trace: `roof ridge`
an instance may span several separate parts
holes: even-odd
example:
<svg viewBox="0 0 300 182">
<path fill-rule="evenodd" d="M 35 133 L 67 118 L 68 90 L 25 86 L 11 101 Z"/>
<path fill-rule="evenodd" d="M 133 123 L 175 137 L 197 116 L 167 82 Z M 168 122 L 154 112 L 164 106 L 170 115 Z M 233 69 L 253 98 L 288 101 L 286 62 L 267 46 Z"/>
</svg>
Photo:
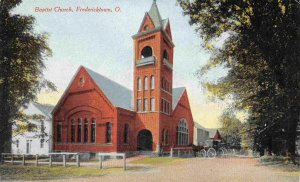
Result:
<svg viewBox="0 0 300 182">
<path fill-rule="evenodd" d="M 133 91 L 129 88 L 128 88 L 125 86 L 109 78 L 108 77 L 101 74 L 87 67 L 83 66 L 81 66 L 87 70 L 92 72 L 110 81 L 124 88 L 125 89 L 129 90 L 127 91 Z"/>
<path fill-rule="evenodd" d="M 131 105 L 133 101 L 132 99 L 133 91 L 121 84 L 113 80 L 94 71 L 86 67 L 83 67 L 97 86 L 104 94 L 110 102 L 114 107 L 120 107 L 128 110 L 132 110 L 132 105 Z"/>
</svg>

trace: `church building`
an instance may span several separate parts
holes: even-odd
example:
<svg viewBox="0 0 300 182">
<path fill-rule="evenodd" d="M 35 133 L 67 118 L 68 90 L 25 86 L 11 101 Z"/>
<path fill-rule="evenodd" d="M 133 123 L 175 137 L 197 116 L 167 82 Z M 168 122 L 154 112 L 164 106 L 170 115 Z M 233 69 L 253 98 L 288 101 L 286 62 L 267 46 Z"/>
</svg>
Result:
<svg viewBox="0 0 300 182">
<path fill-rule="evenodd" d="M 53 151 L 78 152 L 112 152 L 151 151 L 157 151 L 161 150 L 168 151 L 173 147 L 185 147 L 190 146 L 193 142 L 193 132 L 194 124 L 186 89 L 183 87 L 177 88 L 173 88 L 173 71 L 174 43 L 173 43 L 169 19 L 162 19 L 158 10 L 156 2 L 154 1 L 149 12 L 146 12 L 138 31 L 135 35 L 132 36 L 134 45 L 134 86 L 133 91 L 98 73 L 88 68 L 81 66 L 74 76 L 65 92 L 52 112 L 53 116 Z"/>
</svg>

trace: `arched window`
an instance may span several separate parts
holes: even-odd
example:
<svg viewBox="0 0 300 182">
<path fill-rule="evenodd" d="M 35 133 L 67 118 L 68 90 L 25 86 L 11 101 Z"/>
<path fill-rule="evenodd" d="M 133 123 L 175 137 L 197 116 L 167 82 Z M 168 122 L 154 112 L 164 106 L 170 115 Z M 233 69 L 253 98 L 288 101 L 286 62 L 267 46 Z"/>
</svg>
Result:
<svg viewBox="0 0 300 182">
<path fill-rule="evenodd" d="M 148 77 L 146 75 L 144 78 L 144 90 L 148 90 Z"/>
<path fill-rule="evenodd" d="M 146 97 L 144 100 L 143 107 L 143 111 L 148 111 L 148 99 Z"/>
<path fill-rule="evenodd" d="M 96 121 L 93 117 L 91 125 L 91 142 L 94 143 L 95 143 L 96 139 Z"/>
<path fill-rule="evenodd" d="M 57 127 L 57 134 L 56 132 L 57 136 L 57 141 L 58 143 L 62 142 L 62 122 L 58 122 Z"/>
<path fill-rule="evenodd" d="M 169 56 L 167 51 L 165 49 L 163 53 L 163 58 L 169 60 Z"/>
<path fill-rule="evenodd" d="M 108 122 L 107 124 L 106 122 L 106 143 L 112 143 L 112 123 Z"/>
<path fill-rule="evenodd" d="M 74 143 L 75 141 L 75 123 L 74 119 L 71 119 L 71 142 Z"/>
<path fill-rule="evenodd" d="M 78 120 L 77 136 L 77 142 L 80 143 L 81 143 L 82 129 L 82 120 L 80 117 Z"/>
<path fill-rule="evenodd" d="M 137 81 L 137 85 L 138 91 L 141 91 L 142 89 L 142 85 L 140 77 L 138 77 Z"/>
<path fill-rule="evenodd" d="M 141 99 L 137 99 L 137 112 L 140 112 L 141 110 Z"/>
<path fill-rule="evenodd" d="M 153 89 L 155 88 L 155 82 L 153 74 L 150 78 L 150 88 Z"/>
<path fill-rule="evenodd" d="M 155 99 L 153 96 L 150 100 L 150 111 L 154 112 L 155 110 Z"/>
<path fill-rule="evenodd" d="M 128 144 L 129 140 L 129 125 L 127 124 L 125 124 L 124 129 L 124 143 L 127 144 Z"/>
<path fill-rule="evenodd" d="M 169 144 L 169 133 L 167 129 L 166 132 L 166 136 L 165 143 L 168 144 Z"/>
<path fill-rule="evenodd" d="M 153 49 L 149 46 L 147 46 L 143 48 L 141 52 L 142 59 L 143 58 L 151 57 L 153 55 L 152 50 Z"/>
<path fill-rule="evenodd" d="M 87 143 L 88 141 L 88 121 L 87 117 L 84 121 L 84 143 Z"/>
<path fill-rule="evenodd" d="M 179 122 L 179 124 L 177 128 L 177 144 L 180 145 L 188 145 L 189 141 L 189 132 L 187 123 L 186 119 L 181 119 Z"/>
</svg>

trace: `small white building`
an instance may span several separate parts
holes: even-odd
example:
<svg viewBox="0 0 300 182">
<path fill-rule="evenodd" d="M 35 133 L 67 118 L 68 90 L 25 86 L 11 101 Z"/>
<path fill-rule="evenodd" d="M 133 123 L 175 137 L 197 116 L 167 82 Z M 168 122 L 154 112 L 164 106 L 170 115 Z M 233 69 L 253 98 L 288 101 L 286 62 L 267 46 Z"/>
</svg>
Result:
<svg viewBox="0 0 300 182">
<path fill-rule="evenodd" d="M 34 124 L 37 126 L 35 131 L 34 132 L 30 132 L 28 131 L 24 133 L 20 134 L 15 134 L 12 139 L 12 145 L 11 149 L 13 154 L 48 154 L 52 149 L 52 118 L 51 111 L 53 110 L 53 106 L 49 105 L 41 104 L 34 102 L 29 104 L 27 108 L 23 111 L 28 115 L 42 115 L 46 118 L 42 121 L 30 121 L 30 123 Z M 46 135 L 43 135 L 45 137 L 42 137 L 43 130 Z"/>
<path fill-rule="evenodd" d="M 194 122 L 194 139 L 193 144 L 199 146 L 204 146 L 206 141 L 209 139 L 209 131 L 208 131 L 202 126 L 198 123 L 196 122 Z"/>
</svg>

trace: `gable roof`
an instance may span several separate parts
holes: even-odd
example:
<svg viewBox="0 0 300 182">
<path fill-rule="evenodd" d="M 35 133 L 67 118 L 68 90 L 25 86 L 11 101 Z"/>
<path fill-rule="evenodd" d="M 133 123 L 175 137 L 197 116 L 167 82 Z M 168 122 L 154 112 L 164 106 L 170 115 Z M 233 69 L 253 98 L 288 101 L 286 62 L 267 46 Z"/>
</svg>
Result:
<svg viewBox="0 0 300 182">
<path fill-rule="evenodd" d="M 88 68 L 84 67 L 88 73 L 97 85 L 99 88 L 99 89 L 103 91 L 106 96 L 115 107 L 119 107 L 130 110 L 133 110 L 132 103 L 133 99 L 132 94 L 133 92 L 127 88 L 112 80 L 106 77 L 99 74 Z"/>
<path fill-rule="evenodd" d="M 172 107 L 173 111 L 175 109 L 178 103 L 186 88 L 184 87 L 180 87 L 176 88 L 173 88 L 172 93 L 173 91 Z"/>
<path fill-rule="evenodd" d="M 70 87 L 73 81 L 81 68 L 84 68 L 95 83 L 98 87 L 105 95 L 114 106 L 126 109 L 132 111 L 134 110 L 133 103 L 133 91 L 110 79 L 90 69 L 83 66 L 80 66 L 76 73 L 73 77 L 67 88 L 57 104 L 52 110 L 52 113 L 56 112 L 55 111 L 59 106 L 62 100 L 66 95 L 67 91 Z M 179 101 L 185 90 L 185 87 L 180 87 L 176 88 L 173 88 L 172 106 L 173 110 L 175 109 Z"/>
<path fill-rule="evenodd" d="M 51 115 L 52 109 L 53 111 L 54 106 L 47 104 L 43 104 L 35 102 L 31 103 L 38 109 L 46 116 L 50 118 L 52 117 Z"/>
<path fill-rule="evenodd" d="M 209 138 L 213 138 L 215 134 L 218 129 L 219 128 L 206 128 L 207 131 L 209 131 Z"/>
<path fill-rule="evenodd" d="M 218 130 L 217 130 L 213 138 L 214 141 L 218 141 L 223 139 L 222 138 Z"/>
<path fill-rule="evenodd" d="M 204 127 L 198 123 L 194 121 L 194 127 L 198 129 L 201 129 L 207 131 L 205 127 Z"/>
</svg>

